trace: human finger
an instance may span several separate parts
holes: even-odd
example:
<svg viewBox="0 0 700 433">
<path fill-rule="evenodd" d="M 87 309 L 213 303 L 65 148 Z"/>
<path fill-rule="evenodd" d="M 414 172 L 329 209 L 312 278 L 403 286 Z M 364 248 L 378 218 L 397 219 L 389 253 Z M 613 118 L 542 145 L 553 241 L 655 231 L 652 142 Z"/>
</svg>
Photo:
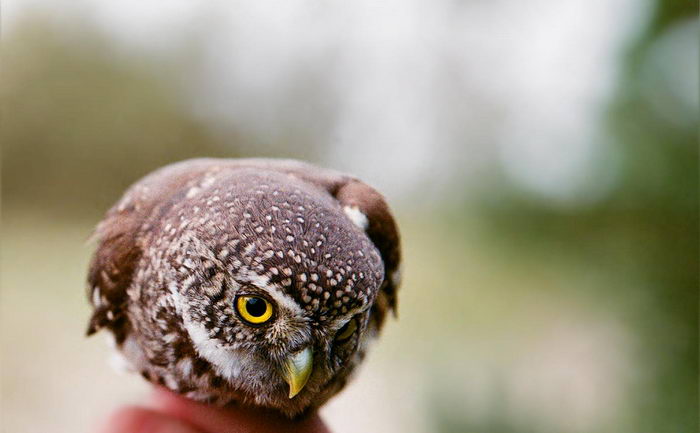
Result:
<svg viewBox="0 0 700 433">
<path fill-rule="evenodd" d="M 114 412 L 102 426 L 99 430 L 100 433 L 205 433 L 198 429 L 177 418 L 149 409 L 138 407 L 125 407 Z"/>
<path fill-rule="evenodd" d="M 154 398 L 154 403 L 159 410 L 177 417 L 208 433 L 302 433 L 331 433 L 316 413 L 311 414 L 300 419 L 291 420 L 271 410 L 238 406 L 230 406 L 223 408 L 215 407 L 196 402 L 171 392 L 159 387 Z"/>
</svg>

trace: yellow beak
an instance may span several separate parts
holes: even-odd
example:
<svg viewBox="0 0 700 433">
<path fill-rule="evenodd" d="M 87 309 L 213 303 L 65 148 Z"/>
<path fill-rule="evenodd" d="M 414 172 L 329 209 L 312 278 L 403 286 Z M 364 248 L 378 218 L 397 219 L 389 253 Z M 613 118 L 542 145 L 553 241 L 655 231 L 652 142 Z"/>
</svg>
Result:
<svg viewBox="0 0 700 433">
<path fill-rule="evenodd" d="M 282 370 L 282 374 L 285 380 L 289 385 L 289 397 L 290 399 L 297 395 L 305 386 L 311 374 L 313 365 L 313 352 L 310 346 L 288 357 L 285 362 Z"/>
</svg>

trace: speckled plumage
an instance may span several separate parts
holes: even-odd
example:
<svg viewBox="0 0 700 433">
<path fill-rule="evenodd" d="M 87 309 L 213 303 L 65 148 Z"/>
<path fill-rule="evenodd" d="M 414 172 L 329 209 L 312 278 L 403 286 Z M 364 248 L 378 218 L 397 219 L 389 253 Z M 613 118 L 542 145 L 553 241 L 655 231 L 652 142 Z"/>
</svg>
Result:
<svg viewBox="0 0 700 433">
<path fill-rule="evenodd" d="M 380 193 L 353 177 L 297 161 L 254 159 L 231 160 L 197 159 L 171 165 L 154 172 L 132 186 L 98 226 L 96 236 L 99 241 L 89 272 L 89 297 L 94 308 L 87 334 L 106 328 L 114 335 L 116 345 L 131 367 L 148 379 L 194 399 L 221 405 L 235 402 L 273 408 L 292 416 L 321 405 L 341 389 L 366 352 L 368 342 L 379 332 L 388 311 L 395 310 L 399 273 L 399 239 L 395 223 Z M 305 347 L 313 347 L 313 370 L 304 389 L 292 399 L 278 370 L 286 357 Z M 239 318 L 234 310 L 233 299 L 243 293 L 265 296 L 275 305 L 273 320 L 261 326 L 252 326 Z M 354 316 L 359 328 L 348 341 L 335 341 L 336 332 Z"/>
</svg>

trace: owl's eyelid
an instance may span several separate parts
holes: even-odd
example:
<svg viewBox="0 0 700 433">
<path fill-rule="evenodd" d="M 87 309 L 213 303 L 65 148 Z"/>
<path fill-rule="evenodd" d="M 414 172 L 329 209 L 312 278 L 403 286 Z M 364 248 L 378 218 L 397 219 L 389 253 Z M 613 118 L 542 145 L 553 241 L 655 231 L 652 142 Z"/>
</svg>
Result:
<svg viewBox="0 0 700 433">
<path fill-rule="evenodd" d="M 357 326 L 359 329 L 361 323 L 359 319 L 359 317 L 364 313 L 362 312 L 358 312 L 360 313 L 356 313 L 349 317 L 345 320 L 341 321 L 340 320 L 336 322 L 335 327 L 334 325 L 335 332 L 337 332 L 344 327 L 354 320 L 357 322 Z"/>
<path fill-rule="evenodd" d="M 250 296 L 259 297 L 264 299 L 270 303 L 273 307 L 273 308 L 277 309 L 277 302 L 267 293 L 263 290 L 256 288 L 252 287 L 250 288 L 242 289 L 235 293 L 234 299 L 244 296 Z"/>
<path fill-rule="evenodd" d="M 350 340 L 352 336 L 356 333 L 359 328 L 358 319 L 357 321 L 357 316 L 354 316 L 340 328 L 336 332 L 335 341 L 340 342 L 338 343 L 343 343 Z M 347 325 L 348 329 L 344 329 Z"/>
<path fill-rule="evenodd" d="M 344 326 L 352 320 L 358 318 L 358 327 L 361 322 L 359 321 L 359 317 L 368 312 L 372 305 L 365 305 L 354 310 L 350 310 L 342 319 L 335 320 L 333 328 L 337 331 Z"/>
<path fill-rule="evenodd" d="M 261 278 L 260 280 L 247 283 L 241 286 L 236 295 L 252 292 L 255 295 L 263 296 L 275 306 L 279 311 L 287 310 L 295 316 L 300 317 L 304 316 L 305 312 L 291 296 L 283 291 L 280 287 Z"/>
<path fill-rule="evenodd" d="M 350 323 L 355 317 L 355 315 L 353 315 L 346 320 L 340 321 L 338 322 L 337 326 L 334 327 L 336 332 L 338 331 Z"/>
</svg>

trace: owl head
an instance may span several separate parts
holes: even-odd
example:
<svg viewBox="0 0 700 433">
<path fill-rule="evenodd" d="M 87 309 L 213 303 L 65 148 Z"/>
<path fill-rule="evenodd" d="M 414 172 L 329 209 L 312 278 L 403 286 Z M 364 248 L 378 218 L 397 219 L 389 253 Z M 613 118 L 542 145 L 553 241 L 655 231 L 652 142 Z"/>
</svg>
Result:
<svg viewBox="0 0 700 433">
<path fill-rule="evenodd" d="M 339 391 L 363 358 L 369 342 L 377 335 L 387 312 L 395 309 L 398 268 L 398 234 L 383 197 L 365 184 L 349 176 L 292 161 L 250 160 L 194 160 L 167 167 L 136 183 L 97 229 L 101 241 L 90 271 L 91 298 L 95 309 L 88 332 L 106 327 L 113 332 L 118 347 L 132 367 L 148 379 L 196 399 L 225 404 L 232 401 L 277 409 L 291 416 L 322 404 Z"/>
</svg>

